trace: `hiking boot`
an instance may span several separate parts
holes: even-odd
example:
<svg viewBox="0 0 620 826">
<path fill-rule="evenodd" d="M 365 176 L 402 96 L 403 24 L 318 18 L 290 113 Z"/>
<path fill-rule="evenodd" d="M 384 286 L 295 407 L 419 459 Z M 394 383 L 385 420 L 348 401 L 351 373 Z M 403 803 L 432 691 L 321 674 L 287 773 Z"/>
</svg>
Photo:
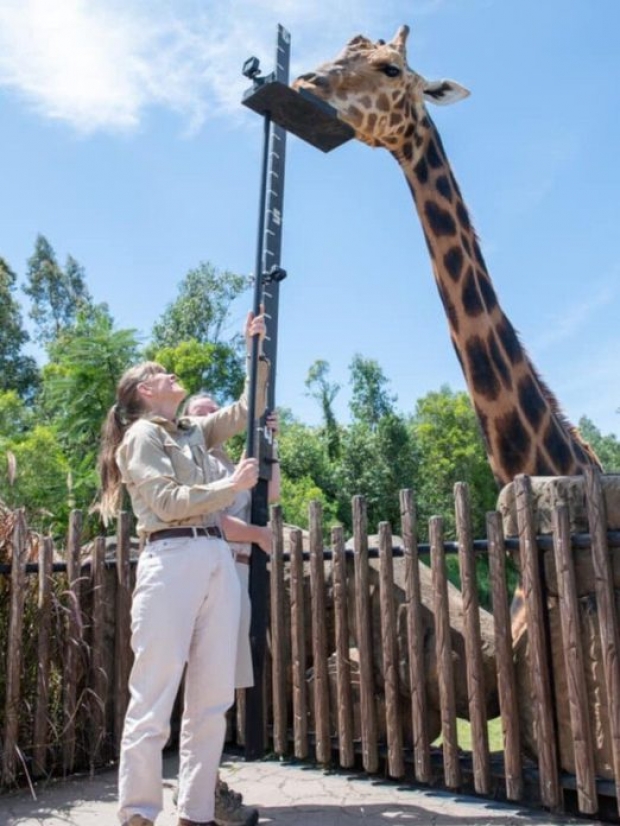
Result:
<svg viewBox="0 0 620 826">
<path fill-rule="evenodd" d="M 245 806 L 242 802 L 242 795 L 230 789 L 226 783 L 218 780 L 215 792 L 215 800 L 214 821 L 217 826 L 254 826 L 258 821 L 259 814 L 257 809 Z"/>
<path fill-rule="evenodd" d="M 153 826 L 153 821 L 139 814 L 134 814 L 122 826 Z"/>
</svg>

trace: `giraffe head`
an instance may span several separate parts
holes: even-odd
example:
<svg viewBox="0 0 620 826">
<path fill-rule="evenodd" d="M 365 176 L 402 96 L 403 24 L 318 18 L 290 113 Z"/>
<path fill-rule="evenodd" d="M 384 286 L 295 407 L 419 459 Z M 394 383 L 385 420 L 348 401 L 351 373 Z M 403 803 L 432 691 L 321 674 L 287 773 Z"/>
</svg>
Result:
<svg viewBox="0 0 620 826">
<path fill-rule="evenodd" d="M 353 38 L 333 61 L 322 64 L 314 71 L 302 75 L 293 82 L 293 88 L 307 90 L 329 103 L 338 111 L 340 117 L 354 129 L 358 139 L 372 146 L 383 146 L 391 151 L 397 150 L 402 143 L 412 138 L 416 122 L 423 122 L 426 102 L 443 105 L 456 102 L 469 94 L 467 89 L 450 80 L 429 81 L 409 68 L 406 57 L 406 43 L 409 27 L 402 25 L 389 43 L 382 40 L 374 42 L 360 35 Z"/>
</svg>

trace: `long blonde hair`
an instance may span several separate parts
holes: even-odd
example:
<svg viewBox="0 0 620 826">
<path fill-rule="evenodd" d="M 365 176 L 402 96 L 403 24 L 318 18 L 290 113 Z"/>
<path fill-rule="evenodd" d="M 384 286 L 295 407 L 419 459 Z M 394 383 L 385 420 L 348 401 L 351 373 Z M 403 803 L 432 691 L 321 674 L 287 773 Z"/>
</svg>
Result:
<svg viewBox="0 0 620 826">
<path fill-rule="evenodd" d="M 101 485 L 100 502 L 92 509 L 98 511 L 105 525 L 116 517 L 121 505 L 122 483 L 120 471 L 116 461 L 116 452 L 128 427 L 147 412 L 137 386 L 152 376 L 165 371 L 164 367 L 155 362 L 146 361 L 127 370 L 118 382 L 115 403 L 110 409 L 103 424 L 101 434 L 101 445 L 97 464 Z"/>
</svg>

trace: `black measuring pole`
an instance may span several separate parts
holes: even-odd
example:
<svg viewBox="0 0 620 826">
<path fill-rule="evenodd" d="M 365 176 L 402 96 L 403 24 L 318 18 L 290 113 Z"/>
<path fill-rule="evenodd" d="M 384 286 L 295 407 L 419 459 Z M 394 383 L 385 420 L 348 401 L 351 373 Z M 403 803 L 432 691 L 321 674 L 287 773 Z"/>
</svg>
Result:
<svg viewBox="0 0 620 826">
<path fill-rule="evenodd" d="M 279 284 L 286 274 L 280 267 L 285 161 L 286 130 L 273 122 L 270 111 L 264 111 L 263 153 L 259 205 L 259 223 L 255 272 L 254 313 L 258 315 L 262 306 L 266 316 L 267 332 L 262 351 L 271 364 L 267 403 L 267 412 L 275 408 Z M 269 585 L 266 554 L 254 544 L 252 549 L 250 575 L 250 593 L 252 612 L 250 633 L 255 686 L 246 690 L 245 751 L 246 760 L 260 759 L 265 754 L 265 706 L 264 675 Z M 256 337 L 252 343 L 249 396 L 249 418 L 246 454 L 259 459 L 259 482 L 253 491 L 251 518 L 253 524 L 266 525 L 269 519 L 268 487 L 272 471 L 272 447 L 269 435 L 265 430 L 265 415 L 257 423 L 255 419 L 258 342 Z M 276 82 L 289 85 L 290 35 L 280 24 L 277 30 L 276 68 L 272 75 L 265 78 L 258 77 L 258 61 L 251 57 L 244 66 L 244 73 L 253 79 L 255 86 L 245 95 L 244 104 L 267 83 Z"/>
</svg>

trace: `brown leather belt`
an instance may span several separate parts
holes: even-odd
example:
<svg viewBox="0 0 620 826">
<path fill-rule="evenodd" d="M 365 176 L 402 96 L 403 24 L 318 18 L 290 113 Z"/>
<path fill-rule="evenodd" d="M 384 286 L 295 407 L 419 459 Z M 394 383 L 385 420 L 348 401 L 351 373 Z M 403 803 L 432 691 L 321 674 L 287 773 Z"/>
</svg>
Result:
<svg viewBox="0 0 620 826">
<path fill-rule="evenodd" d="M 242 554 L 234 556 L 234 562 L 249 566 L 251 563 L 250 564 L 251 557 L 246 555 L 240 555 Z"/>
<path fill-rule="evenodd" d="M 208 526 L 206 527 L 184 527 L 164 529 L 153 532 L 148 536 L 147 540 L 148 544 L 159 540 L 184 537 L 205 537 L 222 538 L 222 532 L 217 526 Z"/>
</svg>

